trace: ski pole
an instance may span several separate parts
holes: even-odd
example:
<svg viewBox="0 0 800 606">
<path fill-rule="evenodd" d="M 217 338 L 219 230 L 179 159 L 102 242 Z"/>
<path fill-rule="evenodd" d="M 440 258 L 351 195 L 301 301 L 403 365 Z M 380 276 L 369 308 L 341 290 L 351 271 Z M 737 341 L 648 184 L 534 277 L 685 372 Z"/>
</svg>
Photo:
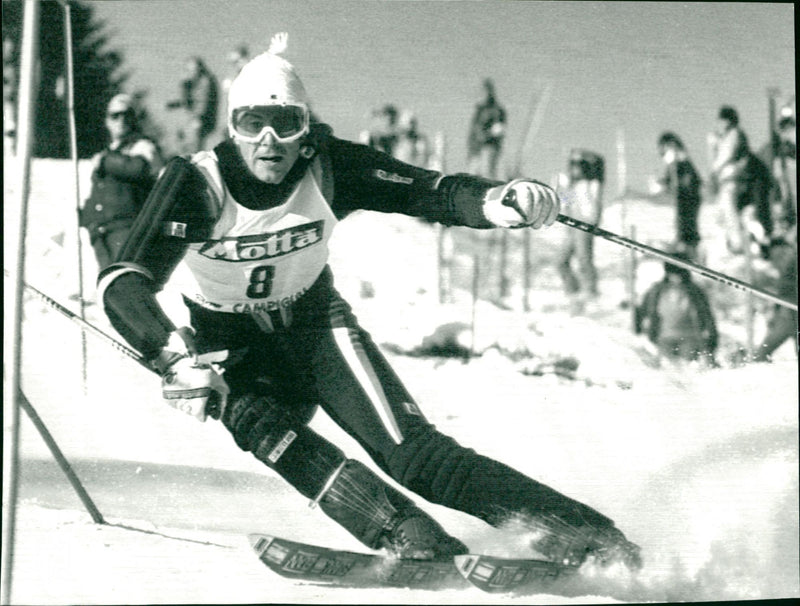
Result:
<svg viewBox="0 0 800 606">
<path fill-rule="evenodd" d="M 753 294 L 794 311 L 798 311 L 798 305 L 764 290 L 735 278 L 689 261 L 678 258 L 666 252 L 619 235 L 565 215 L 559 214 L 557 219 L 560 223 L 603 238 L 609 241 L 658 258 L 677 266 L 699 274 L 714 280 Z"/>
<path fill-rule="evenodd" d="M 82 329 L 89 332 L 103 340 L 117 350 L 138 363 L 145 368 L 152 371 L 153 369 L 149 366 L 140 353 L 123 344 L 94 325 L 68 309 L 55 300 L 29 284 L 23 282 L 24 288 L 34 294 L 46 304 L 79 325 Z"/>
<path fill-rule="evenodd" d="M 155 368 L 151 367 L 140 353 L 120 342 L 116 339 L 82 318 L 36 288 L 28 284 L 23 282 L 24 287 L 42 300 L 47 305 L 65 316 L 77 324 L 84 330 L 89 332 L 98 337 L 117 350 L 138 363 L 141 366 L 151 372 L 155 372 Z M 212 400 L 208 408 L 210 416 L 216 415 L 214 418 L 218 418 L 222 411 L 219 406 L 219 400 L 215 401 Z"/>
</svg>

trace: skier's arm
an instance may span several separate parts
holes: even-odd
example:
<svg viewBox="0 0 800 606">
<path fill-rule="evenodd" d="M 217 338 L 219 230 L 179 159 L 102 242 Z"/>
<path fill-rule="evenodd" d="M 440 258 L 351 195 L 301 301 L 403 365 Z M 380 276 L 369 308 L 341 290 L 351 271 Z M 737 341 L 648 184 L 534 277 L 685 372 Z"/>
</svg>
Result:
<svg viewBox="0 0 800 606">
<path fill-rule="evenodd" d="M 203 238 L 214 223 L 215 208 L 204 178 L 195 167 L 183 158 L 174 158 L 167 166 L 151 192 L 116 262 L 101 272 L 98 279 L 98 298 L 115 329 L 149 361 L 157 358 L 176 328 L 158 304 L 156 297 L 183 256 L 190 242 Z"/>
<path fill-rule="evenodd" d="M 557 213 L 558 200 L 551 188 L 532 180 L 519 180 L 506 184 L 466 174 L 446 175 L 404 163 L 371 148 L 331 137 L 327 143 L 327 152 L 331 158 L 334 180 L 333 209 L 339 216 L 358 209 L 407 214 L 448 225 L 460 225 L 482 229 L 498 227 L 551 224 Z M 518 189 L 519 211 L 510 206 L 501 208 L 509 189 Z M 541 210 L 539 204 L 544 203 L 546 208 Z"/>
</svg>

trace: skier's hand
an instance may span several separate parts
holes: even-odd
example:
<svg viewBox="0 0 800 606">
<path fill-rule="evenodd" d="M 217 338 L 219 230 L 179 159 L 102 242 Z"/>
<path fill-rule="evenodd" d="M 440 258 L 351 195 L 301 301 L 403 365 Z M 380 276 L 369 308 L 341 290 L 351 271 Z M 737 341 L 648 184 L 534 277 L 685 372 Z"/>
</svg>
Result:
<svg viewBox="0 0 800 606">
<path fill-rule="evenodd" d="M 214 417 L 221 419 L 230 389 L 215 365 L 198 362 L 196 357 L 183 357 L 176 362 L 162 375 L 162 395 L 168 405 L 194 417 L 204 423 L 210 412 L 209 408 L 214 408 Z"/>
<path fill-rule="evenodd" d="M 560 202 L 555 191 L 546 185 L 532 180 L 516 179 L 507 184 L 490 189 L 484 197 L 483 212 L 486 219 L 498 227 L 514 228 L 527 227 L 538 228 L 551 225 L 555 222 L 560 209 Z"/>
<path fill-rule="evenodd" d="M 166 344 L 158 355 L 154 359 L 150 360 L 150 364 L 157 373 L 162 375 L 180 359 L 197 355 L 197 350 L 194 337 L 194 330 L 189 327 L 182 327 L 170 333 L 168 340 Z"/>
</svg>

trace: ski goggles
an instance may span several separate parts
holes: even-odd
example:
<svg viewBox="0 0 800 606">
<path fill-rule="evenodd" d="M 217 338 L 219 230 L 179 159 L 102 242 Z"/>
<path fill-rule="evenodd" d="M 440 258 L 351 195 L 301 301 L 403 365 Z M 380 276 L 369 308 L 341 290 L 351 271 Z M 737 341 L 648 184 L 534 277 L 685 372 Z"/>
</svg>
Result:
<svg viewBox="0 0 800 606">
<path fill-rule="evenodd" d="M 254 143 L 261 142 L 267 133 L 271 133 L 276 140 L 282 143 L 293 142 L 309 132 L 309 113 L 307 107 L 303 105 L 265 105 L 263 106 L 252 106 L 237 108 L 232 112 L 231 123 L 232 133 L 234 137 L 242 141 Z"/>
</svg>

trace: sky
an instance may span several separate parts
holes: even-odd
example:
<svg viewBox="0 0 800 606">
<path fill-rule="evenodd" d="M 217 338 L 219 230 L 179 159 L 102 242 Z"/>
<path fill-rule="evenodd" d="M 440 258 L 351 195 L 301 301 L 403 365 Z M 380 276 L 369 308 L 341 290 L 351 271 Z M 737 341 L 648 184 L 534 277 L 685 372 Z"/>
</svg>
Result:
<svg viewBox="0 0 800 606">
<path fill-rule="evenodd" d="M 585 147 L 606 155 L 609 176 L 608 191 L 618 192 L 618 142 L 624 141 L 627 185 L 646 190 L 649 176 L 661 172 L 655 142 L 662 130 L 673 130 L 682 137 L 702 174 L 708 171 L 706 136 L 713 127 L 719 105 L 730 104 L 739 110 L 742 125 L 756 148 L 767 142 L 769 87 L 778 88 L 783 98 L 794 96 L 794 7 L 792 3 L 590 2 L 344 0 L 106 0 L 90 2 L 98 18 L 105 20 L 113 47 L 124 52 L 129 89 L 149 89 L 149 110 L 157 120 L 169 120 L 163 105 L 177 95 L 187 57 L 200 55 L 220 80 L 228 75 L 227 53 L 243 42 L 255 53 L 265 50 L 273 33 L 289 32 L 287 59 L 294 63 L 307 87 L 317 114 L 342 138 L 357 139 L 372 109 L 390 103 L 413 111 L 426 134 L 443 133 L 446 140 L 446 171 L 466 171 L 466 136 L 473 109 L 482 96 L 481 80 L 493 78 L 499 101 L 507 108 L 509 130 L 501 170 L 511 169 L 521 155 L 523 173 L 547 181 L 564 168 L 570 148 Z M 532 105 L 545 98 L 541 123 L 532 145 L 523 146 Z"/>
</svg>

